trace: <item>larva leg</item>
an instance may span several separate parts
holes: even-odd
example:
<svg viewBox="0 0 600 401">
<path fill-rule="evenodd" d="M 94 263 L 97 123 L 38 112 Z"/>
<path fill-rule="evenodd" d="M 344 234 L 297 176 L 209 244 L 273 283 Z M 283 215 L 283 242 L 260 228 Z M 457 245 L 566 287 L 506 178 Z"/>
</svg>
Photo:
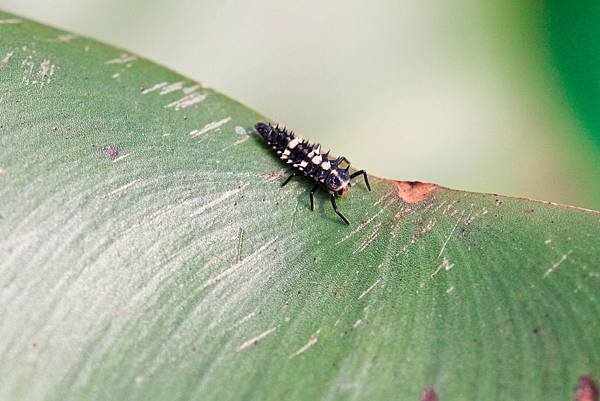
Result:
<svg viewBox="0 0 600 401">
<path fill-rule="evenodd" d="M 294 173 L 290 175 L 281 185 L 281 187 L 283 187 L 288 184 L 291 180 L 293 178 L 296 176 L 300 175 L 296 173 Z"/>
<path fill-rule="evenodd" d="M 353 173 L 350 177 L 352 179 L 362 174 L 366 185 L 369 191 L 371 191 L 371 188 L 369 183 L 367 174 L 365 170 L 360 170 L 358 171 Z"/>
<path fill-rule="evenodd" d="M 331 194 L 331 202 L 334 210 L 339 217 L 348 225 L 350 225 L 350 223 L 348 219 L 338 210 L 336 202 L 336 198 L 334 194 Z"/>
</svg>

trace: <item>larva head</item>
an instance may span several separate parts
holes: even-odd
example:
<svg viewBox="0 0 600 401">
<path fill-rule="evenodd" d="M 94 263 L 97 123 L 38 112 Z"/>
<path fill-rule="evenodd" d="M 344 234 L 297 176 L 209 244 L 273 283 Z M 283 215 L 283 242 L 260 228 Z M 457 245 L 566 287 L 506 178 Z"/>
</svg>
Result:
<svg viewBox="0 0 600 401">
<path fill-rule="evenodd" d="M 270 124 L 266 124 L 261 122 L 255 124 L 255 128 L 258 133 L 266 140 L 269 138 L 273 130 L 273 128 Z"/>
<path fill-rule="evenodd" d="M 330 191 L 335 192 L 340 196 L 345 194 L 349 189 L 351 184 L 350 181 L 350 176 L 347 169 L 336 168 L 331 170 L 325 181 L 325 185 Z"/>
</svg>

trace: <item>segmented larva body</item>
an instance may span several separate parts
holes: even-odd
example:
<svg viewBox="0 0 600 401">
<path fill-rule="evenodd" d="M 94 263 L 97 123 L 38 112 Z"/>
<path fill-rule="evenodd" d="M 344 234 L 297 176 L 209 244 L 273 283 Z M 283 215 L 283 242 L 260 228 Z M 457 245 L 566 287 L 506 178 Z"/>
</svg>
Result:
<svg viewBox="0 0 600 401">
<path fill-rule="evenodd" d="M 344 157 L 329 159 L 329 152 L 323 153 L 320 145 L 301 138 L 284 128 L 263 123 L 257 123 L 255 127 L 257 131 L 282 160 L 294 168 L 296 172 L 283 182 L 282 186 L 286 185 L 294 176 L 302 176 L 311 177 L 316 183 L 310 193 L 311 199 L 311 209 L 314 209 L 314 192 L 322 185 L 331 192 L 331 202 L 337 214 L 348 224 L 350 223 L 345 216 L 337 210 L 335 198 L 342 195 L 348 191 L 351 185 L 351 179 L 362 174 L 369 191 L 370 187 L 366 172 L 361 170 L 352 174 L 349 173 L 350 162 Z M 340 167 L 342 163 L 346 164 L 345 168 Z"/>
</svg>

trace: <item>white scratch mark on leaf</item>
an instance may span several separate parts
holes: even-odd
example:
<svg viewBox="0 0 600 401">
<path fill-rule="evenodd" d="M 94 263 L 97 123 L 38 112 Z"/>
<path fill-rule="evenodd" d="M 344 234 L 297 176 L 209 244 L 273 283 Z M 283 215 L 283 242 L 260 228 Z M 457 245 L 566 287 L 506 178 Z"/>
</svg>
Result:
<svg viewBox="0 0 600 401">
<path fill-rule="evenodd" d="M 248 136 L 246 137 L 241 139 L 235 142 L 234 141 L 234 146 L 241 144 L 245 142 L 250 139 L 250 136 Z"/>
<path fill-rule="evenodd" d="M 247 136 L 248 134 L 244 127 L 240 126 L 236 126 L 235 128 L 235 132 L 239 135 Z"/>
<path fill-rule="evenodd" d="M 29 84 L 30 82 L 30 78 L 33 73 L 33 68 L 34 70 L 35 65 L 31 56 L 29 56 L 22 61 L 23 72 L 22 83 Z"/>
<path fill-rule="evenodd" d="M 56 66 L 52 63 L 50 59 L 44 59 L 37 68 L 32 56 L 28 56 L 22 63 L 23 71 L 22 83 L 27 85 L 32 84 L 40 84 L 40 88 L 50 83 L 54 74 Z M 32 72 L 37 69 L 35 76 Z"/>
<path fill-rule="evenodd" d="M 22 23 L 22 20 L 18 19 L 3 19 L 5 20 L 0 20 L 0 25 L 18 24 Z"/>
<path fill-rule="evenodd" d="M 417 234 L 413 235 L 412 239 L 411 240 L 411 244 L 415 243 L 427 233 L 432 230 L 432 228 L 436 225 L 437 219 L 433 219 L 429 221 L 427 225 L 420 230 Z"/>
<path fill-rule="evenodd" d="M 454 291 L 455 287 L 454 289 L 454 286 L 452 286 L 446 290 L 446 293 L 449 294 Z"/>
<path fill-rule="evenodd" d="M 258 343 L 258 342 L 266 337 L 276 331 L 277 327 L 274 327 L 262 333 L 257 336 L 246 341 L 239 346 L 237 352 L 239 352 L 252 345 L 254 345 Z"/>
<path fill-rule="evenodd" d="M 188 94 L 190 94 L 196 91 L 196 90 L 205 88 L 206 87 L 202 84 L 195 84 L 191 86 L 186 88 L 182 88 L 182 92 L 187 95 Z"/>
<path fill-rule="evenodd" d="M 122 53 L 119 57 L 107 61 L 104 63 L 108 65 L 113 64 L 126 64 L 131 62 L 137 60 L 137 57 L 129 54 L 127 53 Z"/>
<path fill-rule="evenodd" d="M 318 343 L 318 334 L 320 333 L 320 329 L 312 335 L 311 336 L 307 343 L 300 348 L 291 355 L 290 355 L 289 359 L 291 359 L 305 352 L 313 346 Z"/>
<path fill-rule="evenodd" d="M 141 93 L 145 95 L 146 94 L 153 92 L 166 86 L 167 84 L 168 86 L 168 82 L 162 82 L 158 83 L 149 88 L 143 90 Z"/>
<path fill-rule="evenodd" d="M 547 276 L 555 271 L 568 257 L 572 252 L 573 251 L 569 251 L 568 253 L 562 255 L 559 260 L 551 265 L 551 267 L 546 270 L 542 278 L 546 278 Z"/>
<path fill-rule="evenodd" d="M 380 228 L 381 228 L 382 224 L 381 222 L 376 225 L 371 233 L 367 237 L 359 247 L 352 252 L 352 254 L 355 254 L 363 251 L 378 237 Z"/>
<path fill-rule="evenodd" d="M 353 329 L 354 327 L 355 329 L 359 327 L 359 326 L 363 324 L 363 320 L 362 319 L 358 319 L 353 325 Z"/>
<path fill-rule="evenodd" d="M 165 108 L 172 108 L 178 111 L 187 108 L 203 101 L 206 97 L 206 95 L 194 93 L 186 96 L 165 106 Z"/>
<path fill-rule="evenodd" d="M 203 289 L 213 285 L 238 270 L 247 263 L 255 259 L 259 255 L 266 249 L 276 241 L 277 236 L 259 248 L 254 252 L 250 255 L 238 262 L 234 264 L 220 273 L 209 279 L 205 283 L 202 288 Z"/>
<path fill-rule="evenodd" d="M 238 327 L 247 321 L 253 318 L 256 314 L 255 310 L 239 320 L 234 324 L 232 328 Z"/>
<path fill-rule="evenodd" d="M 159 93 L 160 96 L 163 96 L 175 91 L 180 90 L 183 88 L 183 84 L 185 84 L 181 81 L 166 86 L 162 88 L 161 89 Z"/>
<path fill-rule="evenodd" d="M 141 180 L 137 179 L 131 182 L 124 185 L 112 191 L 110 194 L 112 196 L 125 191 L 140 181 Z"/>
<path fill-rule="evenodd" d="M 120 73 L 116 73 L 112 75 L 113 80 L 114 79 L 117 79 L 120 75 Z"/>
<path fill-rule="evenodd" d="M 373 206 L 375 206 L 379 205 L 379 204 L 393 196 L 394 196 L 394 193 L 392 192 L 390 192 L 383 196 L 374 203 Z"/>
<path fill-rule="evenodd" d="M 360 295 L 357 299 L 359 300 L 366 296 L 369 292 L 373 290 L 377 284 L 381 281 L 381 278 L 379 278 L 369 287 L 362 293 Z"/>
<path fill-rule="evenodd" d="M 225 151 L 231 148 L 231 147 L 239 145 L 245 142 L 251 138 L 252 137 L 248 134 L 247 134 L 245 129 L 244 128 L 240 126 L 236 126 L 235 128 L 235 132 L 240 135 L 245 135 L 245 137 L 241 139 L 236 141 L 233 143 L 221 149 L 221 151 Z"/>
<path fill-rule="evenodd" d="M 213 207 L 223 202 L 229 198 L 241 192 L 245 189 L 245 185 L 244 185 L 232 190 L 224 192 L 223 194 L 214 200 L 208 203 L 191 215 L 191 217 L 195 217 L 203 213 L 208 209 Z"/>
<path fill-rule="evenodd" d="M 219 121 L 213 122 L 205 125 L 202 129 L 196 130 L 191 131 L 188 135 L 191 137 L 197 137 L 205 134 L 211 131 L 215 130 L 219 128 L 223 125 L 231 121 L 231 117 L 227 117 Z"/>
<path fill-rule="evenodd" d="M 432 278 L 439 273 L 439 272 L 442 268 L 446 271 L 448 271 L 454 267 L 454 263 L 450 263 L 449 260 L 445 257 L 444 257 L 442 262 L 437 268 L 430 276 Z"/>
<path fill-rule="evenodd" d="M 553 241 L 551 239 L 547 239 L 543 242 L 547 245 L 549 244 Z"/>
<path fill-rule="evenodd" d="M 450 233 L 446 239 L 438 255 L 438 259 L 441 256 L 447 245 L 455 230 L 462 219 L 465 213 L 464 209 L 461 214 L 461 215 L 452 229 Z"/>
<path fill-rule="evenodd" d="M 366 221 L 361 223 L 358 227 L 336 243 L 335 245 L 338 245 L 343 242 L 347 240 L 356 234 L 360 231 L 365 227 L 369 225 L 372 221 L 385 211 L 391 204 L 395 203 L 394 199 L 386 204 L 376 213 L 367 220 Z"/>
<path fill-rule="evenodd" d="M 8 52 L 0 62 L 1 63 L 5 65 L 9 63 L 11 60 L 14 53 L 12 52 Z"/>
<path fill-rule="evenodd" d="M 51 63 L 51 59 L 44 59 L 40 65 L 40 68 L 38 72 L 38 75 L 41 81 L 41 85 L 48 84 L 51 82 L 51 77 L 53 76 L 55 68 L 55 65 Z"/>
<path fill-rule="evenodd" d="M 454 205 L 457 201 L 458 200 L 455 200 L 453 201 L 447 205 L 445 209 L 442 211 L 442 215 L 445 215 Z"/>
<path fill-rule="evenodd" d="M 484 207 L 483 209 L 469 217 L 470 218 L 467 218 L 465 223 L 466 225 L 470 225 L 474 220 L 487 214 L 488 212 L 488 210 Z"/>
<path fill-rule="evenodd" d="M 238 262 L 242 259 L 241 257 L 243 250 L 244 231 L 243 228 L 240 227 L 238 235 L 238 245 L 237 249 L 236 262 Z"/>
<path fill-rule="evenodd" d="M 73 40 L 77 38 L 77 36 L 73 34 L 61 34 L 63 35 L 59 35 L 56 39 L 56 41 L 63 43 L 68 43 Z"/>
<path fill-rule="evenodd" d="M 431 212 L 437 212 L 447 201 L 448 200 L 443 200 L 443 201 L 438 204 L 438 206 Z"/>
<path fill-rule="evenodd" d="M 131 152 L 129 153 L 127 153 L 120 156 L 114 159 L 112 162 L 115 163 L 128 157 L 133 153 Z"/>
</svg>

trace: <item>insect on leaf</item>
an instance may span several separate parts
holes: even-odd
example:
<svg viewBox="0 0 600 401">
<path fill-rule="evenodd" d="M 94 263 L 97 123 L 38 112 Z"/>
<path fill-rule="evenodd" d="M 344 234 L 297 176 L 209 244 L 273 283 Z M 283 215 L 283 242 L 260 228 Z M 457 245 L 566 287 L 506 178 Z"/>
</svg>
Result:
<svg viewBox="0 0 600 401">
<path fill-rule="evenodd" d="M 254 132 L 254 123 L 267 119 L 214 90 L 128 52 L 0 12 L 0 378 L 0 400 L 376 400 L 573 399 L 600 378 L 600 264 L 600 213 L 521 199 L 456 191 L 429 184 L 401 182 L 370 177 L 371 193 L 360 179 L 336 202 L 352 225 L 346 226 L 332 210 L 326 192 L 316 192 L 314 212 L 310 210 L 311 179 L 296 179 L 283 188 L 279 186 L 290 171 Z"/>
</svg>

